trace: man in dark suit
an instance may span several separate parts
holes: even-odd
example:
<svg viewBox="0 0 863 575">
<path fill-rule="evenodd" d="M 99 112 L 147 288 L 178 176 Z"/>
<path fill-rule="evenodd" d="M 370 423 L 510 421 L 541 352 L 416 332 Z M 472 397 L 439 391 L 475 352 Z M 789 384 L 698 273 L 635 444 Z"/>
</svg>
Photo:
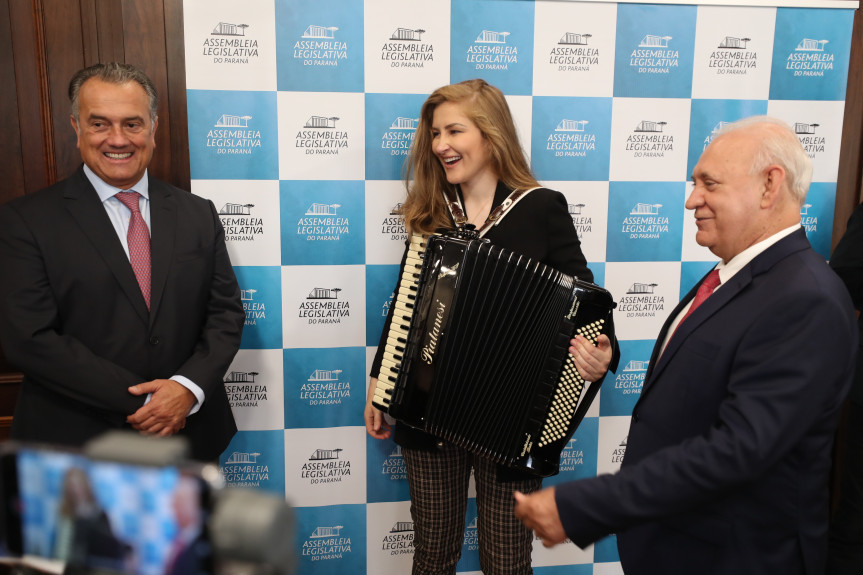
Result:
<svg viewBox="0 0 863 575">
<path fill-rule="evenodd" d="M 0 285 L 0 341 L 9 360 L 25 375 L 11 429 L 12 438 L 77 446 L 108 429 L 133 428 L 144 434 L 165 436 L 181 433 L 189 438 L 194 458 L 213 460 L 225 449 L 236 429 L 222 378 L 239 346 L 244 317 L 239 291 L 226 249 L 223 230 L 212 203 L 148 176 L 147 170 L 155 145 L 157 99 L 154 85 L 141 70 L 125 64 L 101 64 L 79 71 L 69 84 L 73 123 L 84 165 L 65 181 L 0 206 L 0 268 L 5 276 Z"/>
<path fill-rule="evenodd" d="M 779 121 L 760 116 L 729 125 L 705 150 L 693 172 L 694 188 L 685 206 L 694 211 L 697 228 L 696 241 L 722 259 L 717 266 L 720 285 L 684 320 L 700 286 L 693 289 L 673 311 L 660 332 L 640 398 L 633 411 L 625 456 L 619 473 L 567 483 L 527 496 L 517 494 L 516 514 L 549 546 L 569 538 L 581 547 L 616 532 L 621 563 L 626 574 L 810 574 L 823 572 L 826 554 L 830 452 L 839 409 L 851 382 L 857 338 L 854 312 L 845 287 L 808 243 L 799 216 L 811 177 L 811 164 L 791 128 Z"/>
</svg>

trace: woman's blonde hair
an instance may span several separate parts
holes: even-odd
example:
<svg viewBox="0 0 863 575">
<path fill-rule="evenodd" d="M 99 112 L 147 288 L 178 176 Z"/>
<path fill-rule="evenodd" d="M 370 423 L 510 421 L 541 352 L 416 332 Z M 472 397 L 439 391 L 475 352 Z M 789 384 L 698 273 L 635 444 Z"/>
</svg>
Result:
<svg viewBox="0 0 863 575">
<path fill-rule="evenodd" d="M 447 102 L 461 104 L 463 113 L 478 127 L 488 145 L 493 170 L 504 184 L 513 189 L 526 189 L 538 186 L 522 149 L 508 105 L 502 92 L 482 79 L 474 79 L 441 87 L 433 92 L 422 106 L 419 122 L 405 167 L 405 184 L 408 191 L 406 200 L 401 209 L 408 232 L 428 234 L 439 228 L 452 228 L 443 192 L 456 189 L 454 185 L 448 183 L 445 172 L 432 147 L 432 124 L 434 111 L 438 105 Z"/>
</svg>

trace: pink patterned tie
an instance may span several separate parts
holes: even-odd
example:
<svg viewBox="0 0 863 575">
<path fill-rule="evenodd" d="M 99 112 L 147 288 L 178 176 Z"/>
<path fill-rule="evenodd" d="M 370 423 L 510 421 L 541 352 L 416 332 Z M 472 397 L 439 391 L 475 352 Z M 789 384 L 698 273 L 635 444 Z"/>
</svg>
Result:
<svg viewBox="0 0 863 575">
<path fill-rule="evenodd" d="M 131 212 L 127 235 L 127 239 L 131 264 L 148 308 L 150 308 L 151 282 L 151 271 L 150 238 L 149 231 L 139 209 L 139 200 L 140 194 L 136 192 L 119 192 L 114 196 L 121 201 Z"/>
<path fill-rule="evenodd" d="M 688 318 L 690 314 L 708 298 L 721 283 L 718 270 L 714 268 L 699 287 L 688 311 L 678 324 L 678 327 Z"/>
</svg>

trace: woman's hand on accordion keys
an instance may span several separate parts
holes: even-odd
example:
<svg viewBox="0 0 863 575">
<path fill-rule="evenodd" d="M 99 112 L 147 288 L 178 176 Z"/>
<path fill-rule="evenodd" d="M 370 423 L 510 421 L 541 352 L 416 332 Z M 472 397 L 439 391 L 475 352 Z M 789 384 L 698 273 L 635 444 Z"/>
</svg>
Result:
<svg viewBox="0 0 863 575">
<path fill-rule="evenodd" d="M 368 434 L 374 438 L 379 439 L 386 439 L 390 437 L 391 433 L 391 426 L 385 419 L 384 414 L 373 405 L 372 402 L 377 384 L 377 378 L 371 378 L 368 390 L 367 401 L 364 412 L 364 420 Z"/>
<path fill-rule="evenodd" d="M 580 375 L 587 381 L 594 382 L 600 379 L 606 374 L 612 358 L 613 348 L 611 341 L 605 334 L 600 334 L 595 345 L 583 336 L 579 335 L 572 339 L 570 343 L 569 353 L 574 357 L 575 363 Z"/>
</svg>

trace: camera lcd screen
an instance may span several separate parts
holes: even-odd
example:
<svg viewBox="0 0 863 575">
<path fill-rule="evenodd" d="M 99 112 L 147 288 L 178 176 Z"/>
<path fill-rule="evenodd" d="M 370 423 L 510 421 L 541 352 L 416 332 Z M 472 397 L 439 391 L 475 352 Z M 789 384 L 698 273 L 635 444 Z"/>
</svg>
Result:
<svg viewBox="0 0 863 575">
<path fill-rule="evenodd" d="M 87 459 L 77 453 L 24 449 L 19 450 L 16 458 L 22 542 L 24 555 L 50 559 L 65 564 L 71 570 L 116 572 L 146 575 L 193 575 L 209 572 L 210 548 L 205 532 L 204 482 L 173 467 L 147 467 Z"/>
</svg>

